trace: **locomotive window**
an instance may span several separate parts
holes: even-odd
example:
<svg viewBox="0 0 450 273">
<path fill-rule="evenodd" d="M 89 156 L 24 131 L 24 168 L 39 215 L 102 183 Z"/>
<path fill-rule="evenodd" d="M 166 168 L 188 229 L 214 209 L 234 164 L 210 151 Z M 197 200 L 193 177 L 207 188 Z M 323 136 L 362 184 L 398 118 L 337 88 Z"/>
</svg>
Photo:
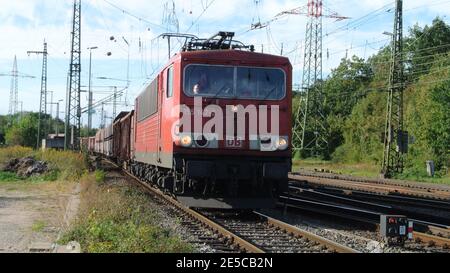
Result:
<svg viewBox="0 0 450 273">
<path fill-rule="evenodd" d="M 167 71 L 167 98 L 171 98 L 173 95 L 173 87 L 174 89 L 173 82 L 174 79 L 173 74 L 173 67 L 170 67 Z"/>
<path fill-rule="evenodd" d="M 280 69 L 270 68 L 244 67 L 221 66 L 199 65 L 190 65 L 186 67 L 184 77 L 184 91 L 187 96 L 198 96 L 207 97 L 247 99 L 262 100 L 280 100 L 284 98 L 286 94 L 286 80 L 284 71 Z"/>
<path fill-rule="evenodd" d="M 278 69 L 255 68 L 241 67 L 237 67 L 237 97 L 244 99 L 271 100 L 281 100 L 285 95 L 285 77 L 283 71 Z"/>
<path fill-rule="evenodd" d="M 185 93 L 190 96 L 215 97 L 234 97 L 234 67 L 217 66 L 195 65 L 191 65 L 186 68 L 185 75 Z"/>
<path fill-rule="evenodd" d="M 138 107 L 137 111 L 138 111 L 137 115 L 138 121 L 142 121 L 151 116 L 155 114 L 158 110 L 158 78 L 156 78 L 145 90 L 138 98 Z"/>
</svg>

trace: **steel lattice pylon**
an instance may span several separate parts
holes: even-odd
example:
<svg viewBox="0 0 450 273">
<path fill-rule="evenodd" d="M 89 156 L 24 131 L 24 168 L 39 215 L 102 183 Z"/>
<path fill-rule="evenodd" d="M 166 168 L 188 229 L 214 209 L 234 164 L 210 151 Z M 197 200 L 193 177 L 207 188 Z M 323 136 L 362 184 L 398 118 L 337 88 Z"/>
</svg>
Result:
<svg viewBox="0 0 450 273">
<path fill-rule="evenodd" d="M 38 145 L 37 147 L 39 148 L 42 135 L 44 135 L 45 137 L 47 126 L 46 122 L 47 108 L 47 58 L 48 54 L 47 49 L 47 44 L 48 43 L 44 42 L 44 49 L 42 53 L 43 54 L 42 75 L 41 83 L 40 104 L 39 120 L 38 127 Z"/>
<path fill-rule="evenodd" d="M 47 126 L 46 122 L 47 114 L 47 74 L 48 60 L 47 62 L 48 57 L 47 44 L 44 39 L 43 51 L 28 51 L 28 54 L 43 54 L 42 71 L 41 83 L 40 98 L 40 103 L 38 123 L 37 142 L 37 148 L 41 147 L 41 140 L 44 135 L 45 137 Z"/>
<path fill-rule="evenodd" d="M 9 110 L 10 124 L 11 126 L 14 122 L 14 116 L 19 112 L 19 108 L 18 106 L 20 102 L 19 103 L 18 92 L 18 82 L 19 78 L 34 78 L 33 76 L 29 76 L 18 72 L 17 58 L 15 55 L 14 59 L 13 68 L 10 74 L 0 74 L 0 77 L 6 76 L 11 78 L 10 98 L 9 99 Z M 17 120 L 21 119 L 18 115 Z"/>
<path fill-rule="evenodd" d="M 382 174 L 386 177 L 391 177 L 397 173 L 402 173 L 404 168 L 404 154 L 407 153 L 408 135 L 404 130 L 404 111 L 403 107 L 404 99 L 404 74 L 403 51 L 403 21 L 402 17 L 403 7 L 403 0 L 397 0 L 393 38 L 390 83 L 388 98 L 384 143 L 384 156 L 382 170 Z"/>
<path fill-rule="evenodd" d="M 9 110 L 9 114 L 11 118 L 15 115 L 17 114 L 18 108 L 18 73 L 17 62 L 17 58 L 15 55 L 14 59 L 13 68 L 11 74 L 11 84 L 10 95 Z"/>
<path fill-rule="evenodd" d="M 323 105 L 324 101 L 322 79 L 322 10 L 323 6 L 322 1 L 310 0 L 308 3 L 308 20 L 305 43 L 305 50 L 301 97 L 301 102 L 294 124 L 294 150 L 299 151 L 310 151 L 312 155 L 322 155 L 327 153 L 328 149 L 327 125 L 323 110 Z"/>
<path fill-rule="evenodd" d="M 65 149 L 79 150 L 79 143 L 81 120 L 81 89 L 80 91 L 81 83 L 81 0 L 74 0 L 73 9 L 73 23 L 71 37 L 72 35 L 71 44 L 71 59 L 68 84 L 66 104 L 65 135 Z"/>
<path fill-rule="evenodd" d="M 168 1 L 164 4 L 164 8 L 162 24 L 166 26 L 166 31 L 168 32 L 172 32 L 179 33 L 179 21 L 176 14 L 175 2 L 173 0 L 169 1 Z"/>
<path fill-rule="evenodd" d="M 44 51 L 42 51 L 43 58 L 42 61 L 42 67 L 41 90 L 41 97 L 39 106 L 39 110 L 38 133 L 38 142 L 37 146 L 39 149 L 42 136 L 43 134 L 45 137 L 46 131 L 46 124 L 45 120 L 47 115 L 47 53 L 47 44 L 48 43 L 44 42 Z"/>
</svg>

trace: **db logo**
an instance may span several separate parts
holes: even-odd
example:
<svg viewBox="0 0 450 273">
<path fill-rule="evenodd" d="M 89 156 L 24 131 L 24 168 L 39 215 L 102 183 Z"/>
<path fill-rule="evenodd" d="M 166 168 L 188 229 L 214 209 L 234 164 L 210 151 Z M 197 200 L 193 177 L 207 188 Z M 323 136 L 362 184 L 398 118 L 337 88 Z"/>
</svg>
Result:
<svg viewBox="0 0 450 273">
<path fill-rule="evenodd" d="M 234 139 L 232 140 L 226 140 L 226 147 L 229 148 L 242 148 L 243 146 L 243 142 L 245 141 L 238 139 Z"/>
</svg>

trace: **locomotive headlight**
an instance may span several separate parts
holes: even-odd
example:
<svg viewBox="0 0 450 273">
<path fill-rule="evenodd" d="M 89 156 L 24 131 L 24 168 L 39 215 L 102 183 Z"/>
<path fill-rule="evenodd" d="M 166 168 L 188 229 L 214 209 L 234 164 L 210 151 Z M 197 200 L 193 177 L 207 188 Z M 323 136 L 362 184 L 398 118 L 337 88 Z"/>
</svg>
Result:
<svg viewBox="0 0 450 273">
<path fill-rule="evenodd" d="M 184 147 L 188 148 L 192 146 L 193 140 L 191 136 L 187 135 L 186 135 L 181 138 L 181 145 Z"/>
<path fill-rule="evenodd" d="M 287 138 L 283 137 L 280 137 L 277 144 L 278 150 L 283 150 L 283 151 L 287 149 L 288 147 L 288 142 Z"/>
</svg>

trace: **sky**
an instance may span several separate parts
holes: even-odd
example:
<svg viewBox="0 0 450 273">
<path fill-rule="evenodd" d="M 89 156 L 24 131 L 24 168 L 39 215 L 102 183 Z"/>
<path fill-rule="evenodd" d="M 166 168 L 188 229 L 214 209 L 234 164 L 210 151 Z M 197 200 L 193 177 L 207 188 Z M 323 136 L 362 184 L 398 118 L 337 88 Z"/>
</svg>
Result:
<svg viewBox="0 0 450 273">
<path fill-rule="evenodd" d="M 257 51 L 279 55 L 288 56 L 294 66 L 294 84 L 300 83 L 303 63 L 304 46 L 307 18 L 302 15 L 287 16 L 271 23 L 268 28 L 250 31 L 252 23 L 269 21 L 281 12 L 305 6 L 307 0 L 137 0 L 82 0 L 82 89 L 87 90 L 89 75 L 89 47 L 99 47 L 92 51 L 92 81 L 95 102 L 109 95 L 115 88 L 121 89 L 126 87 L 128 60 L 129 55 L 129 68 L 130 86 L 120 102 L 119 111 L 132 109 L 136 97 L 168 59 L 167 41 L 157 37 L 163 33 L 178 31 L 175 26 L 163 18 L 176 17 L 178 22 L 178 30 L 183 33 L 189 33 L 206 38 L 219 31 L 234 31 L 237 39 L 247 44 L 254 44 Z M 14 56 L 18 58 L 18 70 L 21 75 L 30 75 L 36 78 L 19 78 L 19 99 L 22 103 L 24 111 L 38 111 L 41 81 L 42 55 L 28 55 L 26 51 L 42 51 L 44 39 L 48 44 L 48 77 L 49 103 L 53 95 L 53 102 L 65 99 L 67 76 L 70 60 L 70 37 L 73 4 L 73 0 L 0 0 L 0 74 L 11 74 Z M 390 37 L 381 33 L 393 31 L 394 1 L 386 0 L 325 0 L 326 13 L 335 12 L 351 19 L 341 21 L 323 18 L 324 77 L 346 57 L 357 56 L 367 58 L 389 42 Z M 436 0 L 404 0 L 404 32 L 414 25 L 424 26 L 439 16 L 449 23 L 450 1 Z M 8 114 L 11 77 L 0 76 L 0 114 Z M 100 108 L 94 117 L 94 127 L 100 124 Z M 56 117 L 56 106 L 48 106 L 48 112 Z M 87 105 L 87 93 L 82 93 L 82 107 Z M 107 105 L 104 110 L 112 117 L 112 105 Z M 65 102 L 61 102 L 60 117 L 64 116 Z M 82 116 L 83 123 L 87 124 L 87 116 Z"/>
</svg>

